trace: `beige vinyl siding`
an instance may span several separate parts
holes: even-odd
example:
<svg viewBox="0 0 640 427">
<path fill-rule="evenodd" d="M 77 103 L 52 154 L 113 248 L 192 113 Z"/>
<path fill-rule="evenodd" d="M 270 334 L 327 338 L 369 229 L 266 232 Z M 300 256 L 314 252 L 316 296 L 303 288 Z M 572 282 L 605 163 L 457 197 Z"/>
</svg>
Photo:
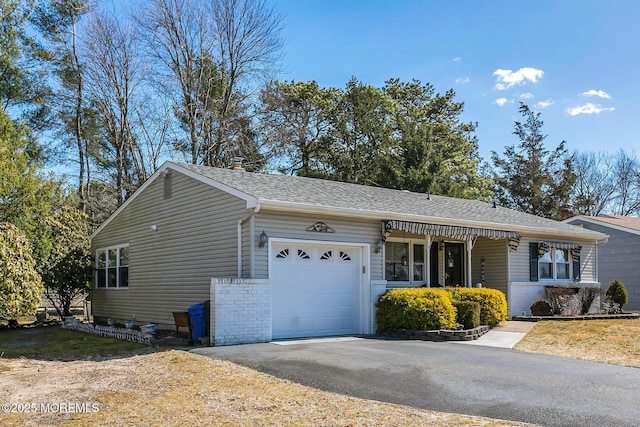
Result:
<svg viewBox="0 0 640 427">
<path fill-rule="evenodd" d="M 484 278 L 484 286 L 489 288 L 501 290 L 506 296 L 508 292 L 508 245 L 507 240 L 493 240 L 485 238 L 478 238 L 472 250 L 472 283 L 474 286 L 482 281 L 481 279 L 482 265 L 481 258 L 485 257 Z"/>
<path fill-rule="evenodd" d="M 596 246 L 594 242 L 584 243 L 583 242 L 580 256 L 581 258 L 581 282 L 598 282 L 597 267 L 597 250 Z"/>
<path fill-rule="evenodd" d="M 375 250 L 377 242 L 381 237 L 381 221 L 310 215 L 298 215 L 276 212 L 260 211 L 255 218 L 255 241 L 257 242 L 263 229 L 270 238 L 280 238 L 369 244 L 371 249 L 370 275 L 372 279 L 384 279 L 382 253 L 376 255 Z M 255 278 L 268 278 L 268 247 L 260 248 L 256 244 L 255 253 Z M 323 222 L 333 229 L 334 233 L 314 232 L 305 231 L 306 229 L 319 221 Z"/>
<path fill-rule="evenodd" d="M 528 282 L 530 278 L 530 269 L 529 246 L 529 242 L 541 240 L 536 238 L 528 237 L 523 236 L 516 251 L 510 251 L 508 256 L 509 256 L 510 281 L 515 282 Z"/>
<path fill-rule="evenodd" d="M 252 217 L 251 219 L 242 224 L 242 278 L 251 278 L 251 247 L 250 247 L 252 240 L 251 236 L 252 222 L 256 220 Z M 257 245 L 257 239 L 256 242 Z"/>
<path fill-rule="evenodd" d="M 189 306 L 209 299 L 211 277 L 237 277 L 237 221 L 251 211 L 246 209 L 246 202 L 212 187 L 173 171 L 172 182 L 172 198 L 164 199 L 164 181 L 161 177 L 155 180 L 93 239 L 92 249 L 129 243 L 129 289 L 94 289 L 92 295 L 94 316 L 111 317 L 121 321 L 131 319 L 135 312 L 137 322 L 155 322 L 165 327 L 173 325 L 172 311 L 186 311 Z M 152 224 L 158 224 L 158 231 L 150 230 Z"/>
</svg>

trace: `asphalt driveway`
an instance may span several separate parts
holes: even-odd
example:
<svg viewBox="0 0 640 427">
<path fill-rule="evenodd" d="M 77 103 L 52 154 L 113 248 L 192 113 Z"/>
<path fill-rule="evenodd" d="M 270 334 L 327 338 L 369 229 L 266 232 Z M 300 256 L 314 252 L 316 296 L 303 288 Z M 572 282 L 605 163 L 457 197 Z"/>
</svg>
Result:
<svg viewBox="0 0 640 427">
<path fill-rule="evenodd" d="M 432 410 L 527 422 L 550 426 L 637 426 L 640 421 L 640 369 L 623 367 L 520 352 L 508 349 L 432 342 L 345 338 L 334 340 L 316 340 L 291 342 L 284 345 L 270 343 L 196 349 L 195 353 L 230 361 L 299 383 L 320 389 L 353 396 Z"/>
</svg>

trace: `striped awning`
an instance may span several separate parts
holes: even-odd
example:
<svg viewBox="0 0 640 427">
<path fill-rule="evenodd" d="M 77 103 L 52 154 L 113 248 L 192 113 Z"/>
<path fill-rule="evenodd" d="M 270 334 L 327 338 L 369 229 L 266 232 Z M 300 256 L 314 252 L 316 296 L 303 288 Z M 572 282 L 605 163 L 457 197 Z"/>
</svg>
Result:
<svg viewBox="0 0 640 427">
<path fill-rule="evenodd" d="M 538 255 L 541 257 L 551 249 L 549 248 L 561 249 L 565 249 L 570 251 L 571 257 L 573 261 L 579 261 L 582 246 L 576 243 L 564 242 L 542 241 L 538 241 Z"/>
<path fill-rule="evenodd" d="M 460 240 L 466 240 L 477 237 L 483 237 L 496 240 L 501 239 L 505 239 L 509 241 L 509 246 L 511 250 L 517 250 L 521 236 L 517 233 L 508 231 L 482 228 L 435 224 L 414 222 L 395 220 L 383 221 L 385 231 L 384 236 L 385 240 L 390 235 L 393 230 L 398 230 L 413 234 L 436 236 Z"/>
<path fill-rule="evenodd" d="M 558 249 L 569 249 L 567 250 L 576 249 L 581 249 L 581 245 L 574 243 L 566 242 L 544 241 L 538 241 L 539 245 L 544 245 L 548 247 L 552 247 Z"/>
</svg>

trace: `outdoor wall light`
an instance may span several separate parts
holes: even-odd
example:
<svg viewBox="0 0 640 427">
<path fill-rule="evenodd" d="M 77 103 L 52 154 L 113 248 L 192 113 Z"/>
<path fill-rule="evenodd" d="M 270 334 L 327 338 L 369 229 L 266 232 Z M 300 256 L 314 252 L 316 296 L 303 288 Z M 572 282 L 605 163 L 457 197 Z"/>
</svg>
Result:
<svg viewBox="0 0 640 427">
<path fill-rule="evenodd" d="M 265 231 L 263 231 L 260 236 L 259 241 L 258 247 L 260 248 L 264 248 L 266 245 L 268 241 L 268 237 Z"/>
<path fill-rule="evenodd" d="M 381 252 L 384 246 L 384 243 L 382 239 L 380 239 L 377 241 L 377 245 L 375 249 L 375 253 L 377 254 Z"/>
<path fill-rule="evenodd" d="M 153 231 L 158 231 L 159 227 L 158 224 L 154 224 L 152 225 L 151 225 L 150 229 Z"/>
</svg>

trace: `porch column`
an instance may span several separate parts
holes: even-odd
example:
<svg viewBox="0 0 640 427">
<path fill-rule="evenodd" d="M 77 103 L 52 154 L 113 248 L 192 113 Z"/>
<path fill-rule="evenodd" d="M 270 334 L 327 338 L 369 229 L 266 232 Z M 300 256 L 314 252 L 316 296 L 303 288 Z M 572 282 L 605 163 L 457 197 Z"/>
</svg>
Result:
<svg viewBox="0 0 640 427">
<path fill-rule="evenodd" d="M 431 248 L 431 236 L 427 234 L 425 243 L 426 247 L 425 255 L 426 257 L 426 268 L 424 274 L 426 275 L 425 282 L 427 288 L 430 288 L 431 286 L 430 280 L 431 276 L 431 254 L 430 256 Z"/>
<path fill-rule="evenodd" d="M 467 287 L 473 287 L 472 280 L 472 272 L 471 270 L 472 266 L 472 262 L 471 257 L 473 246 L 473 238 L 469 238 L 467 242 Z"/>
</svg>

